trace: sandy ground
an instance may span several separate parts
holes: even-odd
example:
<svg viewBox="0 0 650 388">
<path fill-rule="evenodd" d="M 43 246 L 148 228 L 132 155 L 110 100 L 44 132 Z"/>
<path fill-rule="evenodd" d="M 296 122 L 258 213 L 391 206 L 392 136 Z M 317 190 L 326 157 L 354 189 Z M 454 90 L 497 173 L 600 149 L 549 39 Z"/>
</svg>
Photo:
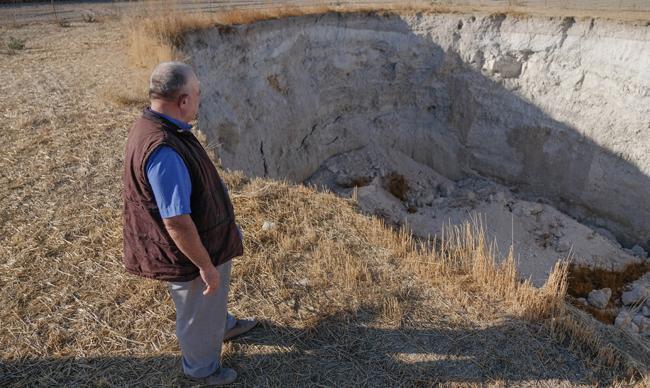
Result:
<svg viewBox="0 0 650 388">
<path fill-rule="evenodd" d="M 523 279 L 529 278 L 538 286 L 543 285 L 557 260 L 569 259 L 580 265 L 620 271 L 630 264 L 646 261 L 647 255 L 643 250 L 638 257 L 624 250 L 612 236 L 608 238 L 559 211 L 542 198 L 537 201 L 526 200 L 515 194 L 507 187 L 480 176 L 451 181 L 430 168 L 397 151 L 388 150 L 384 151 L 369 146 L 360 150 L 339 155 L 326 161 L 321 169 L 306 182 L 326 188 L 345 196 L 353 196 L 353 187 L 357 186 L 356 195 L 362 209 L 370 213 L 383 216 L 395 225 L 407 227 L 422 238 L 442 238 L 444 226 L 461 224 L 466 221 L 479 220 L 485 225 L 489 240 L 495 242 L 496 255 L 505 259 L 512 247 L 516 253 L 519 271 Z M 392 176 L 403 177 L 403 194 L 390 185 Z"/>
</svg>

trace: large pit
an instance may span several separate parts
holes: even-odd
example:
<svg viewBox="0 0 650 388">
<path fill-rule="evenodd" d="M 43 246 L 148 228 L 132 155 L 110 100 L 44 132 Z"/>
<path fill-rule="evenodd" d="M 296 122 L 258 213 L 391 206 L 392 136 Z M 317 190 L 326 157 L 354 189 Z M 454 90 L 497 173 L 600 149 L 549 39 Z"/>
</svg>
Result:
<svg viewBox="0 0 650 388">
<path fill-rule="evenodd" d="M 329 14 L 264 21 L 248 25 L 216 28 L 189 34 L 184 48 L 201 78 L 203 99 L 198 122 L 225 168 L 245 171 L 248 175 L 285 179 L 326 187 L 342 195 L 356 195 L 362 209 L 400 225 L 406 224 L 419 236 L 439 235 L 443 224 L 483 216 L 490 236 L 504 252 L 514 243 L 522 275 L 541 285 L 554 262 L 572 252 L 576 263 L 615 272 L 633 263 L 645 263 L 650 242 L 650 51 L 647 23 L 621 22 L 605 20 L 494 15 L 429 14 L 401 15 L 359 14 Z"/>
</svg>

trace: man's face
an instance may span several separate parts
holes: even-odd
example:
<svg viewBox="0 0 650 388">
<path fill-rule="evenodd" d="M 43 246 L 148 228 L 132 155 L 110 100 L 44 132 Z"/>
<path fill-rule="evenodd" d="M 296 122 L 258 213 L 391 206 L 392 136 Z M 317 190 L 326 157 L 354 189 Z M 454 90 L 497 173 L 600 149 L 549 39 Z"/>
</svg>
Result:
<svg viewBox="0 0 650 388">
<path fill-rule="evenodd" d="M 188 122 L 196 119 L 198 112 L 200 100 L 200 83 L 197 77 L 195 76 L 190 80 L 188 90 L 185 96 L 181 99 L 179 107 L 184 121 Z"/>
</svg>

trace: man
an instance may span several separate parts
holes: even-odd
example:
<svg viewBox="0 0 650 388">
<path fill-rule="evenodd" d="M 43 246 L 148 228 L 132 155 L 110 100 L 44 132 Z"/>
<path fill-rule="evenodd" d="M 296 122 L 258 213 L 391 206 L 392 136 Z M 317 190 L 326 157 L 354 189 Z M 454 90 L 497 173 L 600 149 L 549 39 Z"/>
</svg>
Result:
<svg viewBox="0 0 650 388">
<path fill-rule="evenodd" d="M 167 281 L 176 310 L 176 333 L 181 349 L 184 374 L 210 385 L 223 385 L 231 383 L 236 379 L 236 371 L 221 366 L 220 357 L 222 341 L 247 332 L 258 323 L 254 320 L 238 320 L 227 313 L 227 300 L 232 258 L 243 254 L 242 236 L 237 224 L 227 189 L 205 151 L 190 130 L 192 126 L 188 122 L 196 119 L 200 97 L 200 82 L 189 65 L 176 62 L 165 62 L 158 65 L 151 75 L 149 91 L 151 102 L 129 132 L 125 150 L 124 173 L 124 264 L 127 271 L 140 276 Z"/>
</svg>

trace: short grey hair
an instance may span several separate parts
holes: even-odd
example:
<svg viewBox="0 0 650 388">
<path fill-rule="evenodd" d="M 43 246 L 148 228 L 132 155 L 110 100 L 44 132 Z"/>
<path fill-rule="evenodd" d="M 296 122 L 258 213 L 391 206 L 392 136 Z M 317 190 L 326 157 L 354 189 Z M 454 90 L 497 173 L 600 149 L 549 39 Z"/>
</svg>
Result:
<svg viewBox="0 0 650 388">
<path fill-rule="evenodd" d="M 149 86 L 149 94 L 150 98 L 169 100 L 173 100 L 179 97 L 186 89 L 191 77 L 195 76 L 192 67 L 184 63 L 171 61 L 173 62 L 162 62 L 155 67 L 151 75 Z"/>
</svg>

